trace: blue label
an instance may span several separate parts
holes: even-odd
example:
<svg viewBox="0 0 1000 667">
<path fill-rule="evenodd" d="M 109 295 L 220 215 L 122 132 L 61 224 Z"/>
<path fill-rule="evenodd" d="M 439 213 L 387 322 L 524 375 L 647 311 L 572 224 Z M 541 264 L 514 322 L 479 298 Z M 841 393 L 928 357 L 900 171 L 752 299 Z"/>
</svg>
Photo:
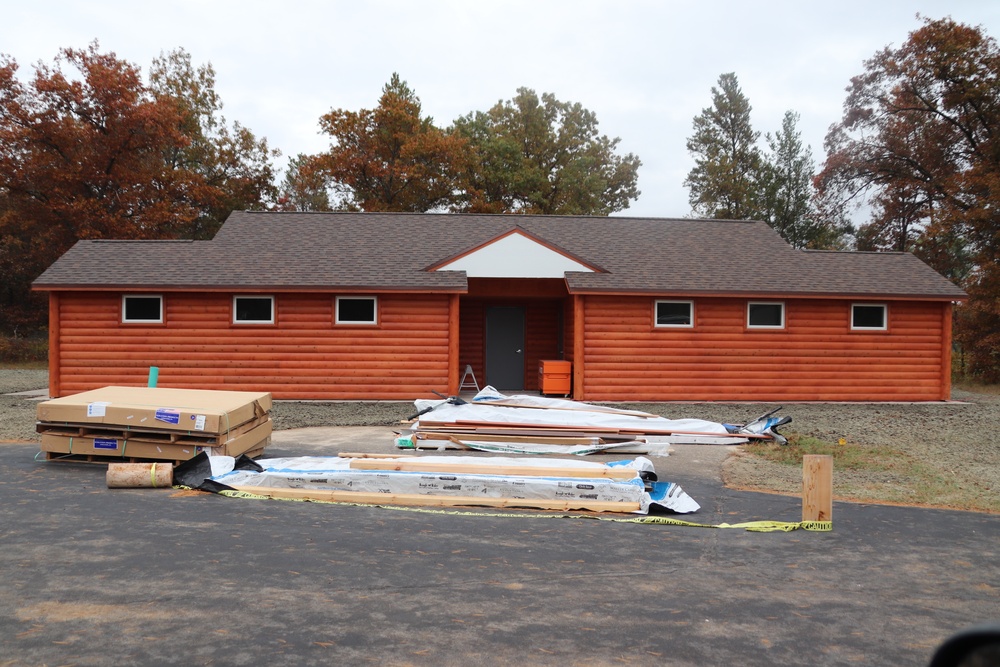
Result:
<svg viewBox="0 0 1000 667">
<path fill-rule="evenodd" d="M 115 439 L 110 439 L 94 438 L 94 449 L 114 450 L 118 450 L 118 441 Z"/>
<path fill-rule="evenodd" d="M 178 411 L 169 409 L 157 409 L 155 413 L 155 420 L 175 425 L 179 424 L 180 419 L 180 415 Z"/>
</svg>

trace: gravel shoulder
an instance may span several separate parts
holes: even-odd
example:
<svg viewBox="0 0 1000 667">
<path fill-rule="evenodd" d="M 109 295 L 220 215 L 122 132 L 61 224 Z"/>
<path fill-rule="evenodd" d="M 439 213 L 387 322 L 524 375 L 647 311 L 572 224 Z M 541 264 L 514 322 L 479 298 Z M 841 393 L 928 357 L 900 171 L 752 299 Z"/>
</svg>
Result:
<svg viewBox="0 0 1000 667">
<path fill-rule="evenodd" d="M 953 402 L 909 404 L 789 404 L 779 413 L 793 417 L 793 422 L 781 429 L 835 443 L 842 438 L 851 443 L 890 450 L 900 463 L 878 471 L 835 470 L 835 494 L 838 499 L 928 505 L 1000 512 L 1000 449 L 995 434 L 1000 433 L 1000 396 L 953 391 Z M 276 430 L 316 426 L 370 426 L 393 425 L 413 414 L 413 404 L 406 402 L 306 402 L 278 401 L 271 412 Z M 42 389 L 47 386 L 47 370 L 0 369 L 0 441 L 37 442 L 34 426 L 37 402 L 10 393 Z M 722 466 L 723 480 L 732 488 L 795 494 L 801 491 L 801 468 L 764 461 L 737 448 Z M 675 418 L 686 417 L 733 423 L 744 423 L 777 406 L 767 404 L 679 403 L 635 403 L 624 406 Z M 933 487 L 929 496 L 918 485 Z"/>
</svg>

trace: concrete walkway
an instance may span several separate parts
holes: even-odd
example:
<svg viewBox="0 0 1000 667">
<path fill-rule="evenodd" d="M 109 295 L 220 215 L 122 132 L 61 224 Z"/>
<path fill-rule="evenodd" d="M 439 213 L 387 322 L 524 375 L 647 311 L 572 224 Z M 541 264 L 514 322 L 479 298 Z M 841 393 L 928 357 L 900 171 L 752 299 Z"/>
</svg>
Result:
<svg viewBox="0 0 1000 667">
<path fill-rule="evenodd" d="M 36 462 L 34 445 L 3 445 L 0 456 L 0 664 L 377 665 L 922 665 L 941 641 L 960 628 L 1000 616 L 1000 517 L 982 514 L 836 503 L 833 532 L 750 533 L 743 531 L 548 518 L 526 511 L 519 519 L 471 513 L 432 513 L 296 502 L 243 500 L 176 490 L 107 490 L 102 466 Z M 799 521 L 799 499 L 723 489 L 717 473 L 727 451 L 718 447 L 677 447 L 674 456 L 653 459 L 661 476 L 677 482 L 704 507 L 692 520 L 712 524 L 763 519 Z M 395 451 L 387 428 L 340 428 L 277 432 L 268 456 L 331 454 L 341 451 Z"/>
</svg>

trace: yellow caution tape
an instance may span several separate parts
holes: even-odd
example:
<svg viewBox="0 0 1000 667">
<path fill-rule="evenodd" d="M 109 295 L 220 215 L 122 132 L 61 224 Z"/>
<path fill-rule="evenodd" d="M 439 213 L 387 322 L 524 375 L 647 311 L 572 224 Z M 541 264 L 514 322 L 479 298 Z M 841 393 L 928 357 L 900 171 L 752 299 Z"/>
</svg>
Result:
<svg viewBox="0 0 1000 667">
<path fill-rule="evenodd" d="M 702 524 L 664 516 L 617 517 L 576 514 L 558 514 L 495 512 L 460 510 L 450 510 L 389 505 L 291 498 L 275 498 L 268 496 L 233 490 L 223 490 L 218 494 L 232 498 L 266 500 L 287 500 L 295 502 L 307 502 L 357 507 L 364 507 L 429 514 L 502 518 L 551 519 L 588 519 L 623 523 L 646 524 L 662 524 L 689 527 L 727 529 L 743 529 L 750 532 L 790 532 L 796 530 L 803 530 L 817 532 L 832 532 L 832 521 L 809 521 L 795 522 L 757 521 L 738 523 Z M 177 486 L 186 489 L 191 487 Z"/>
</svg>

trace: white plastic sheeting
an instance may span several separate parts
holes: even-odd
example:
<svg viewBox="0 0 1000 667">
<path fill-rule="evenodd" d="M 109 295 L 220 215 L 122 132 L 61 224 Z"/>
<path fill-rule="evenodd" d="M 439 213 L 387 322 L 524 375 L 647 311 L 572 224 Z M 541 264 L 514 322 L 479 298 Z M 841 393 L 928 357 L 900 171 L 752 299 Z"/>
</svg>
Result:
<svg viewBox="0 0 1000 667">
<path fill-rule="evenodd" d="M 593 411 L 580 408 L 573 409 L 495 406 L 485 402 L 468 403 L 457 405 L 441 400 L 432 411 L 425 414 L 425 420 L 435 423 L 486 422 L 511 425 L 572 426 L 579 426 L 581 431 L 589 428 L 616 429 L 643 432 L 690 432 L 725 435 L 729 432 L 723 424 L 697 419 L 680 419 L 672 420 L 661 417 L 638 417 L 623 413 L 604 411 Z M 422 409 L 432 402 L 416 401 L 417 409 Z M 421 421 L 417 421 L 412 428 L 418 429 Z M 577 407 L 587 404 L 576 403 Z"/>
<path fill-rule="evenodd" d="M 238 489 L 245 487 L 281 489 L 318 489 L 384 494 L 403 494 L 416 495 L 523 499 L 530 508 L 532 499 L 559 500 L 571 505 L 579 501 L 584 508 L 587 501 L 635 504 L 638 513 L 646 514 L 654 504 L 680 514 L 697 511 L 700 506 L 675 484 L 667 482 L 652 482 L 649 493 L 639 472 L 653 472 L 652 462 L 643 458 L 605 463 L 560 459 L 495 457 L 423 456 L 401 459 L 408 462 L 466 464 L 476 466 L 475 473 L 453 473 L 383 470 L 358 470 L 350 468 L 354 459 L 337 457 L 304 457 L 265 459 L 257 461 L 264 471 L 232 471 L 212 476 L 213 481 Z M 491 474 L 490 467 L 509 470 L 513 465 L 535 469 L 533 475 Z M 609 468 L 632 470 L 636 473 L 627 479 L 609 479 L 598 475 Z M 583 476 L 558 476 L 558 469 L 573 470 Z M 556 475 L 545 475 L 545 468 L 552 468 Z M 594 477 L 585 476 L 588 470 L 594 470 Z"/>
</svg>

